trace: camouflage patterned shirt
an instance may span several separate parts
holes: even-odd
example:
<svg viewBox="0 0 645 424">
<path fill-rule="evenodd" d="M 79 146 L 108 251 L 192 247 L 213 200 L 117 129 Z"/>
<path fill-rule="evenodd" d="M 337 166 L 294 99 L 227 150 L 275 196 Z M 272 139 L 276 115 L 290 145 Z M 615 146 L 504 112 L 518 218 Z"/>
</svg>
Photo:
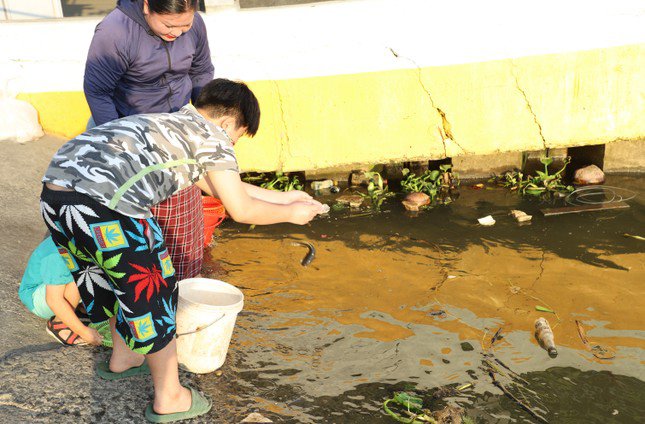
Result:
<svg viewBox="0 0 645 424">
<path fill-rule="evenodd" d="M 42 181 L 71 189 L 89 196 L 98 202 L 124 215 L 136 218 L 148 218 L 152 216 L 150 207 L 162 202 L 180 190 L 189 187 L 202 178 L 207 171 L 228 171 L 239 172 L 232 142 L 223 129 L 208 121 L 191 105 L 186 105 L 179 112 L 169 113 L 135 115 L 112 121 L 92 129 L 65 143 L 53 157 Z"/>
</svg>

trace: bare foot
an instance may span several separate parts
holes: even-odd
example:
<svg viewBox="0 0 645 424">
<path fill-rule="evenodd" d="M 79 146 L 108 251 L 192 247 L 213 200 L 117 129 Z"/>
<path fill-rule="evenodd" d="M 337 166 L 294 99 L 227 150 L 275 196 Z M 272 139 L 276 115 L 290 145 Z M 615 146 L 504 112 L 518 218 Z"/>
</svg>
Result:
<svg viewBox="0 0 645 424">
<path fill-rule="evenodd" d="M 192 399 L 191 391 L 187 388 L 182 386 L 179 392 L 170 394 L 157 394 L 155 391 L 155 397 L 153 405 L 153 411 L 158 414 L 168 414 L 188 411 L 191 407 Z"/>
<path fill-rule="evenodd" d="M 128 349 L 124 351 L 122 351 L 118 350 L 114 350 L 110 359 L 109 366 L 110 371 L 117 373 L 125 371 L 131 368 L 141 366 L 146 358 L 143 355 L 134 353 Z"/>
</svg>

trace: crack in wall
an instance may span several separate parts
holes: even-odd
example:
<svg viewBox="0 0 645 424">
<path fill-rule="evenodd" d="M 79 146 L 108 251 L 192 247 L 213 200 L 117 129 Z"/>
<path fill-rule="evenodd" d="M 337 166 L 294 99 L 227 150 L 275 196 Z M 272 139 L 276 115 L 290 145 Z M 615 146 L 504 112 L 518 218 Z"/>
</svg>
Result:
<svg viewBox="0 0 645 424">
<path fill-rule="evenodd" d="M 442 126 L 439 130 L 444 150 L 444 156 L 448 158 L 447 150 L 446 139 L 450 139 L 454 143 L 465 153 L 467 153 L 466 151 L 454 138 L 451 125 L 447 118 L 446 113 L 436 105 L 430 91 L 423 82 L 421 67 L 412 58 L 401 56 L 391 48 L 387 47 L 396 58 L 401 58 L 406 60 L 413 64 L 417 72 L 417 77 L 420 85 L 430 101 L 432 107 L 436 110 L 440 117 L 442 122 Z"/>
<path fill-rule="evenodd" d="M 514 78 L 517 90 L 521 93 L 526 103 L 527 108 L 533 117 L 533 119 L 538 128 L 539 134 L 542 140 L 544 149 L 548 150 L 547 142 L 544 136 L 542 127 L 538 119 L 538 118 L 533 109 L 526 93 L 521 87 L 519 83 L 519 79 L 517 75 L 515 70 L 516 66 L 512 60 L 511 62 L 511 72 Z"/>
<path fill-rule="evenodd" d="M 280 137 L 280 150 L 278 158 L 278 170 L 283 171 L 285 159 L 284 157 L 286 151 L 290 157 L 294 157 L 291 153 L 290 146 L 290 140 L 283 104 L 283 98 L 277 81 L 273 81 L 277 92 L 280 110 L 280 115 L 284 131 L 283 136 Z"/>
</svg>

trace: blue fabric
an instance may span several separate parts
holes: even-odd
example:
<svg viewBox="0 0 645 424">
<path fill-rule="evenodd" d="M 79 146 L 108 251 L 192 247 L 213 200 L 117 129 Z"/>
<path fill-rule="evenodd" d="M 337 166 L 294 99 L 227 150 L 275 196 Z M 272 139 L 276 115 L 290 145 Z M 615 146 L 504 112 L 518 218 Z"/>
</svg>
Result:
<svg viewBox="0 0 645 424">
<path fill-rule="evenodd" d="M 84 92 L 94 120 L 97 126 L 118 118 L 143 113 L 164 113 L 176 111 L 196 98 L 204 85 L 213 79 L 214 71 L 209 48 L 205 24 L 200 15 L 196 12 L 191 29 L 173 41 L 167 42 L 153 34 L 144 17 L 142 0 L 120 0 L 116 8 L 98 24 L 88 52 L 84 80 Z"/>
<path fill-rule="evenodd" d="M 18 293 L 22 302 L 30 311 L 34 312 L 35 307 L 34 302 L 34 294 L 39 287 L 49 285 L 64 285 L 74 281 L 71 273 L 53 241 L 51 237 L 47 237 L 32 253 L 20 285 Z M 39 290 L 39 296 L 44 296 L 45 290 Z"/>
</svg>

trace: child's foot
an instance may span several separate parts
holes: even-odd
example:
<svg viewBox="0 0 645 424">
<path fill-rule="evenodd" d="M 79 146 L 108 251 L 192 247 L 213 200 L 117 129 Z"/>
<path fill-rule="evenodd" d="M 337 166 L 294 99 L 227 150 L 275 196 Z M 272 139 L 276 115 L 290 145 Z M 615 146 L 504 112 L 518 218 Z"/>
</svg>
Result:
<svg viewBox="0 0 645 424">
<path fill-rule="evenodd" d="M 54 316 L 48 320 L 46 327 L 46 331 L 55 339 L 62 344 L 67 346 L 80 345 L 85 345 L 87 344 L 79 335 L 75 333 L 65 324 L 61 321 L 56 321 Z"/>
</svg>

